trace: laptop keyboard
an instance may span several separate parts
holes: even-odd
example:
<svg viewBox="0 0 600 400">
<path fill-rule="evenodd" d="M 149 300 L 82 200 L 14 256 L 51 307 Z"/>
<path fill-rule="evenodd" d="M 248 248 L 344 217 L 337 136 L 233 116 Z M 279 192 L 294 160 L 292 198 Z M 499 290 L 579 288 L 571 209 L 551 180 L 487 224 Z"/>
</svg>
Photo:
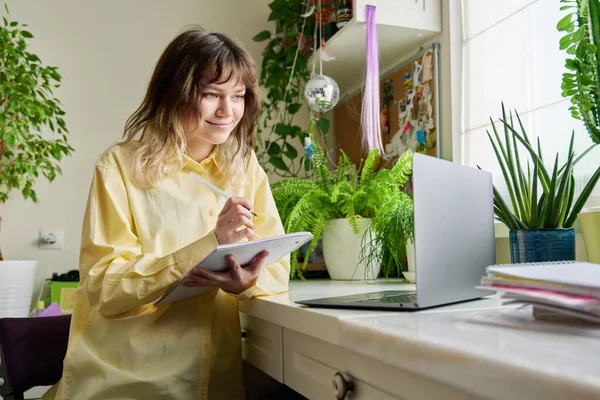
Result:
<svg viewBox="0 0 600 400">
<path fill-rule="evenodd" d="M 416 292 L 405 292 L 407 293 L 393 294 L 387 294 L 375 293 L 367 298 L 356 301 L 362 303 L 380 302 L 385 303 L 416 303 L 417 299 Z"/>
</svg>

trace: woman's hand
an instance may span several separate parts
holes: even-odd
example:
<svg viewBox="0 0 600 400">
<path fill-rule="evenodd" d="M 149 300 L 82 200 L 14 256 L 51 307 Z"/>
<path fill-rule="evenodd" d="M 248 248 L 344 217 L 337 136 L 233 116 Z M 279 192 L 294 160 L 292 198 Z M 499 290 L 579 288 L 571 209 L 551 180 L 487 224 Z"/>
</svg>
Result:
<svg viewBox="0 0 600 400">
<path fill-rule="evenodd" d="M 252 207 L 251 203 L 246 199 L 239 197 L 233 197 L 228 199 L 218 217 L 215 229 L 215 234 L 219 244 L 227 244 L 236 243 L 245 238 L 249 239 L 256 235 L 253 229 L 254 225 L 252 221 L 252 215 L 250 211 Z"/>
<path fill-rule="evenodd" d="M 228 271 L 222 272 L 213 272 L 200 267 L 195 268 L 189 275 L 191 281 L 183 285 L 191 287 L 204 286 L 218 287 L 227 292 L 238 295 L 255 284 L 264 262 L 269 253 L 265 250 L 257 255 L 250 264 L 243 266 L 240 265 L 233 255 L 228 255 L 227 260 L 230 267 Z"/>
</svg>

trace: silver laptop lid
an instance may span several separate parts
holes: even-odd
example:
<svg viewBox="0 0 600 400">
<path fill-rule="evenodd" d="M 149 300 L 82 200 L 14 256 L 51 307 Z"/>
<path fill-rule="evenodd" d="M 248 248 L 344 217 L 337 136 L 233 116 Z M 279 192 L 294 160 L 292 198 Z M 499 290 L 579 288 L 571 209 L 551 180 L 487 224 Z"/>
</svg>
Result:
<svg viewBox="0 0 600 400">
<path fill-rule="evenodd" d="M 493 193 L 491 173 L 437 158 L 416 153 L 413 159 L 413 180 L 416 278 L 418 307 L 425 307 L 477 298 L 491 293 L 474 289 L 484 274 L 486 267 L 495 263 L 495 251 Z"/>
</svg>

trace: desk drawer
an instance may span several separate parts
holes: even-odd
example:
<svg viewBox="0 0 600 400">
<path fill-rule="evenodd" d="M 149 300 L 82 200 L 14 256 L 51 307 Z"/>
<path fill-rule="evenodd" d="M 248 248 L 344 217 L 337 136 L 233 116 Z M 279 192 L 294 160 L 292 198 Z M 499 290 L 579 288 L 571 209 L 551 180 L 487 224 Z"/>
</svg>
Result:
<svg viewBox="0 0 600 400">
<path fill-rule="evenodd" d="M 284 383 L 307 398 L 313 400 L 343 398 L 349 399 L 396 400 L 410 400 L 414 399 L 427 400 L 434 399 L 459 400 L 476 399 L 473 396 L 446 385 L 388 365 L 363 356 L 340 347 L 318 340 L 306 335 L 284 328 L 283 331 Z M 337 381 L 339 395 L 345 391 L 340 387 L 344 385 L 339 374 L 352 385 L 354 390 L 347 392 L 346 397 L 336 397 L 333 380 Z"/>
<path fill-rule="evenodd" d="M 283 384 L 282 330 L 282 327 L 259 318 L 240 313 L 240 318 L 243 335 L 242 348 L 243 354 L 243 358 L 248 362 Z"/>
</svg>

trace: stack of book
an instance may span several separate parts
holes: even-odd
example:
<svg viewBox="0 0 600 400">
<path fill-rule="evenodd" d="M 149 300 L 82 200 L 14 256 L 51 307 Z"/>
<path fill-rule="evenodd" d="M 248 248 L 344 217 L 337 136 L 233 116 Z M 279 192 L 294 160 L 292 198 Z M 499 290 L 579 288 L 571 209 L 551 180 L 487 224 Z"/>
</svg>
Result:
<svg viewBox="0 0 600 400">
<path fill-rule="evenodd" d="M 568 316 L 580 318 L 595 322 L 600 323 L 600 265 L 595 263 L 571 262 L 530 263 L 503 265 L 496 265 L 487 267 L 487 275 L 481 279 L 481 284 L 478 288 L 500 292 L 506 304 L 517 304 L 532 305 L 537 309 L 550 311 Z"/>
</svg>

